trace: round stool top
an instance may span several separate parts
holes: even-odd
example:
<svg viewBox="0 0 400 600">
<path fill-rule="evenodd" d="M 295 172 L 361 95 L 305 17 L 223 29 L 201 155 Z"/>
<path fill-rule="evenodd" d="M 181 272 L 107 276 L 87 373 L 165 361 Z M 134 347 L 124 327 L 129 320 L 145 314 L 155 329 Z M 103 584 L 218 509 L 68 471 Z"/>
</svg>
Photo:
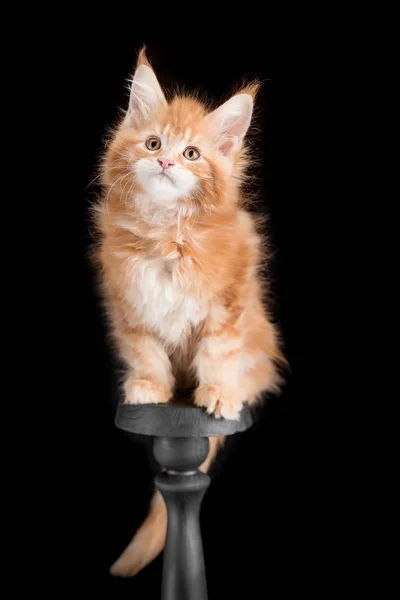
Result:
<svg viewBox="0 0 400 600">
<path fill-rule="evenodd" d="M 207 414 L 204 409 L 186 403 L 173 401 L 168 403 L 158 404 L 144 404 L 138 405 L 120 404 L 117 409 L 115 420 L 115 425 L 119 428 L 130 433 L 153 436 L 172 437 L 203 437 L 226 436 L 245 431 L 252 426 L 253 422 L 252 416 L 248 404 L 244 403 L 239 420 L 230 420 Z"/>
</svg>

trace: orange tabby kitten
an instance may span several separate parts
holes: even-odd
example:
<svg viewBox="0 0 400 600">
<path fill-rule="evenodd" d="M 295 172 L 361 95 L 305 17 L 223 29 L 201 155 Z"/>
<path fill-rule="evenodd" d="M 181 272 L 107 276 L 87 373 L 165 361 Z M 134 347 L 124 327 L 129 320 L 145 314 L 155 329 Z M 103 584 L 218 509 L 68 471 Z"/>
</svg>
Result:
<svg viewBox="0 0 400 600">
<path fill-rule="evenodd" d="M 142 49 L 132 81 L 129 106 L 107 147 L 102 166 L 103 197 L 96 207 L 96 226 L 99 236 L 96 252 L 102 291 L 113 341 L 126 366 L 123 402 L 136 404 L 168 402 L 177 388 L 195 388 L 194 403 L 219 418 L 238 419 L 244 401 L 254 404 L 264 392 L 279 390 L 278 365 L 283 362 L 277 329 L 268 316 L 259 270 L 262 259 L 262 244 L 252 216 L 244 208 L 241 188 L 246 168 L 246 151 L 244 140 L 251 121 L 257 84 L 244 88 L 212 112 L 195 97 L 177 95 L 168 102 Z M 163 549 L 166 533 L 166 508 L 161 495 L 156 491 L 148 516 L 127 548 L 110 570 L 114 575 L 133 576 Z M 200 469 L 207 471 L 223 440 L 211 437 L 209 456 Z"/>
</svg>

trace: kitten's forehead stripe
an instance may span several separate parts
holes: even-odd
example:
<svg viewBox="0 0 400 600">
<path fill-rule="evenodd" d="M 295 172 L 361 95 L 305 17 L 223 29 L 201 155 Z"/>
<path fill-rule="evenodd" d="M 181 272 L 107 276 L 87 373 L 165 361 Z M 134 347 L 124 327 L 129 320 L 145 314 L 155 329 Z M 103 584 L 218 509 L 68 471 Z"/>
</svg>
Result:
<svg viewBox="0 0 400 600">
<path fill-rule="evenodd" d="M 180 150 L 184 150 L 188 146 L 196 144 L 200 142 L 200 135 L 192 131 L 192 127 L 187 127 L 184 131 L 178 126 L 171 128 L 171 124 L 167 123 L 166 125 L 162 125 L 156 124 L 153 131 L 146 131 L 145 138 L 155 134 L 161 138 L 162 144 L 164 146 L 172 144 L 178 144 Z"/>
<path fill-rule="evenodd" d="M 161 136 L 162 148 L 165 149 L 167 148 L 169 141 L 168 136 L 164 134 L 162 135 Z"/>
</svg>

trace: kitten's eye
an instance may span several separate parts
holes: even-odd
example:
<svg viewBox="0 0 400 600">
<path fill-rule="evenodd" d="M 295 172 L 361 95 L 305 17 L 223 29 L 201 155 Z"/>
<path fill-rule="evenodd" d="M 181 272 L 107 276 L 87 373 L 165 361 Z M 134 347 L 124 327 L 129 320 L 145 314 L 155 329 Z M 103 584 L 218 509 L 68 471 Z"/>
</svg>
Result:
<svg viewBox="0 0 400 600">
<path fill-rule="evenodd" d="M 161 148 L 161 141 L 159 138 L 155 137 L 151 137 L 147 139 L 146 143 L 146 147 L 150 150 L 155 151 Z"/>
<path fill-rule="evenodd" d="M 192 147 L 187 147 L 183 153 L 183 156 L 187 159 L 192 161 L 197 160 L 200 156 L 200 154 L 197 149 L 196 149 Z"/>
</svg>

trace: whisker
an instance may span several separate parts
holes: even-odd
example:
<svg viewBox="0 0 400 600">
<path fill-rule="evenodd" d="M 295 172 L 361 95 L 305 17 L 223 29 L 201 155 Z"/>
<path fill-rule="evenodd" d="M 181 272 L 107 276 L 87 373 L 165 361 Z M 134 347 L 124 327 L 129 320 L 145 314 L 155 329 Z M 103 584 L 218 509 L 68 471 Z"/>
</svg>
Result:
<svg viewBox="0 0 400 600">
<path fill-rule="evenodd" d="M 111 167 L 108 169 L 103 170 L 102 173 L 101 173 L 94 178 L 87 186 L 85 189 L 86 190 L 98 179 L 104 175 L 105 173 L 109 173 L 113 170 L 119 169 L 124 167 L 120 167 L 116 166 L 117 167 Z"/>
<path fill-rule="evenodd" d="M 112 190 L 117 183 L 121 183 L 125 177 L 129 176 L 129 173 L 126 173 L 126 174 L 116 179 L 116 180 L 112 185 L 109 190 L 105 201 L 107 203 L 108 201 Z"/>
<path fill-rule="evenodd" d="M 123 189 L 122 188 L 121 197 L 122 199 L 124 196 L 124 192 L 128 184 L 129 186 L 130 184 L 130 189 L 132 185 L 132 182 L 135 183 L 135 177 L 133 174 L 133 177 L 126 182 Z"/>
</svg>

